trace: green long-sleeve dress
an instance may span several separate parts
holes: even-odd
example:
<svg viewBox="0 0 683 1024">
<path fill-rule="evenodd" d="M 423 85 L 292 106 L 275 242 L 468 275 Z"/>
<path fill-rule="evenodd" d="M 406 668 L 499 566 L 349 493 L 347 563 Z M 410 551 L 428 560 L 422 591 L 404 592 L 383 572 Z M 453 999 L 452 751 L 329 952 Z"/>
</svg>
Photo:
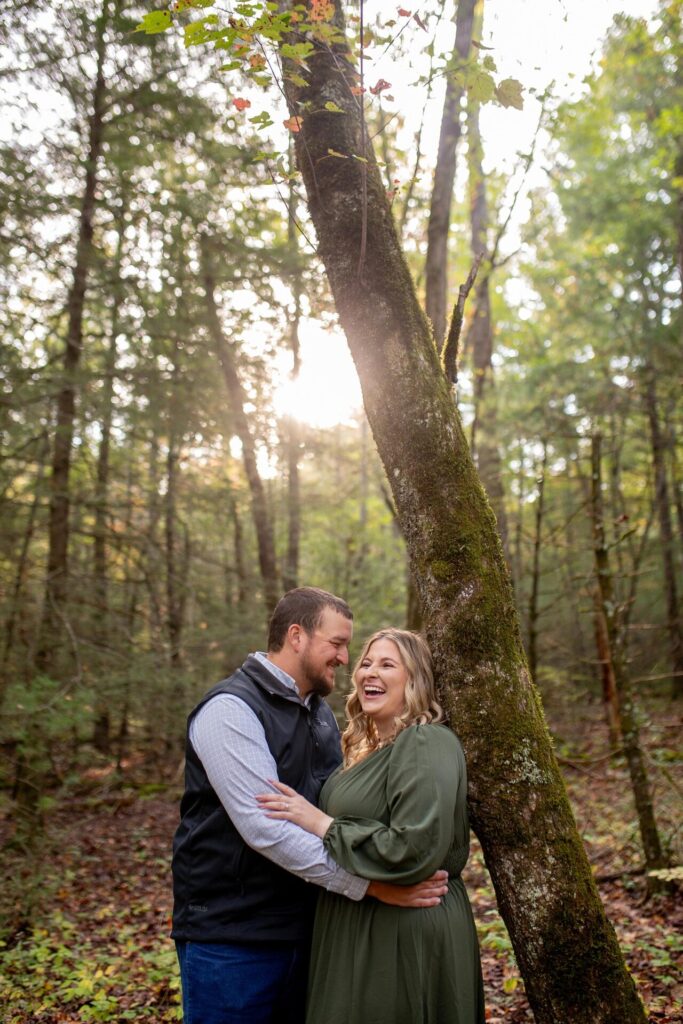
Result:
<svg viewBox="0 0 683 1024">
<path fill-rule="evenodd" d="M 320 806 L 335 819 L 323 841 L 329 853 L 341 866 L 363 878 L 410 885 L 445 867 L 449 873 L 448 892 L 438 907 L 421 909 L 395 908 L 368 897 L 358 903 L 328 891 L 320 893 L 314 929 L 306 1024 L 484 1024 L 484 1000 L 477 938 L 470 905 L 460 874 L 469 854 L 469 830 L 466 806 L 466 767 L 461 745 L 450 729 L 441 725 L 414 725 L 401 732 L 392 745 L 379 749 L 354 766 L 334 773 L 322 789 Z"/>
</svg>

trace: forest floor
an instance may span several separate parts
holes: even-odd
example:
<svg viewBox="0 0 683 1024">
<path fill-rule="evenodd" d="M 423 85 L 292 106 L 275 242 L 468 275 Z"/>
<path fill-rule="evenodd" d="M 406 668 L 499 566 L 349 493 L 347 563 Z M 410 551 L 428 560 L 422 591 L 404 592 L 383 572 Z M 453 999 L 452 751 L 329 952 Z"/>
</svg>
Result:
<svg viewBox="0 0 683 1024">
<path fill-rule="evenodd" d="M 57 801 L 48 814 L 44 842 L 31 855 L 4 849 L 0 910 L 7 930 L 0 965 L 0 1021 L 4 1024 L 74 1024 L 82 1022 L 154 1021 L 158 1024 L 179 1020 L 179 985 L 174 950 L 168 938 L 170 910 L 169 847 L 177 819 L 178 782 L 167 786 L 141 784 L 142 770 L 132 766 L 123 782 L 105 769 L 83 773 L 79 786 Z M 683 905 L 673 896 L 646 899 L 644 877 L 637 873 L 640 855 L 625 765 L 608 759 L 599 721 L 587 727 L 565 729 L 561 737 L 555 727 L 556 747 L 603 899 L 652 1022 L 683 1022 Z M 466 878 L 480 935 L 487 1004 L 487 1020 L 492 1024 L 521 1024 L 533 1021 L 479 847 L 475 843 Z M 649 759 L 658 796 L 658 812 L 663 832 L 672 837 L 681 818 L 681 765 L 674 724 L 663 718 L 648 728 Z M 0 841 L 9 835 L 8 819 L 0 823 Z"/>
</svg>

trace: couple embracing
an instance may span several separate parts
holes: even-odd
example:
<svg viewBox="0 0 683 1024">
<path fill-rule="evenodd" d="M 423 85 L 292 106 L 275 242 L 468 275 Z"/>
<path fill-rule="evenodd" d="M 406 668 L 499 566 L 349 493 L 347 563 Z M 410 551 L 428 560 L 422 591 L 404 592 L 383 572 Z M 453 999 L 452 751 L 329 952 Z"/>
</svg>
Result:
<svg viewBox="0 0 683 1024">
<path fill-rule="evenodd" d="M 367 639 L 353 673 L 343 736 L 324 698 L 333 689 L 336 667 L 347 664 L 353 616 L 346 602 L 316 587 L 291 590 L 279 602 L 270 621 L 267 652 L 250 655 L 239 670 L 209 691 L 189 715 L 186 753 L 186 784 L 173 854 L 174 898 L 173 932 L 180 964 L 185 1024 L 427 1024 L 484 1024 L 484 1006 L 477 939 L 469 903 L 460 874 L 468 856 L 469 834 L 466 806 L 466 766 L 460 743 L 448 727 L 436 698 L 429 648 L 418 634 L 387 628 Z"/>
</svg>

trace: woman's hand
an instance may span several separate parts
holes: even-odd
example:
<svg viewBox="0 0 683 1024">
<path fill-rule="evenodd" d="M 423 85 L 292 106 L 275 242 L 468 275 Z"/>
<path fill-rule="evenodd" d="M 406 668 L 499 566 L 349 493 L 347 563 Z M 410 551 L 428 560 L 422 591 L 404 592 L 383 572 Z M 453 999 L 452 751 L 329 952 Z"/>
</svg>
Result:
<svg viewBox="0 0 683 1024">
<path fill-rule="evenodd" d="M 276 780 L 267 780 L 279 792 L 275 793 L 257 794 L 256 799 L 269 818 L 287 820 L 322 839 L 332 823 L 334 819 L 309 802 L 292 788 Z"/>
</svg>

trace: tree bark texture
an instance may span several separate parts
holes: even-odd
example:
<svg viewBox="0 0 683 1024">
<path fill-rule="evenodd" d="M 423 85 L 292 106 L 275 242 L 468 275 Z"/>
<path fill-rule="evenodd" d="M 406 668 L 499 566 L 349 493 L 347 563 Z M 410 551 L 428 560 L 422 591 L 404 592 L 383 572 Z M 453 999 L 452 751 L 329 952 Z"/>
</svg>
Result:
<svg viewBox="0 0 683 1024">
<path fill-rule="evenodd" d="M 667 616 L 672 672 L 672 697 L 683 698 L 683 632 L 679 610 L 679 602 L 677 590 L 673 527 L 671 517 L 669 491 L 665 459 L 666 443 L 662 434 L 657 400 L 654 367 L 647 365 L 644 398 L 649 424 L 655 483 L 655 501 L 659 523 L 664 575 Z"/>
<path fill-rule="evenodd" d="M 600 597 L 600 605 L 606 632 L 604 653 L 612 672 L 617 694 L 620 729 L 634 797 L 647 870 L 658 869 L 666 866 L 656 824 L 650 786 L 640 741 L 631 685 L 625 658 L 625 637 L 620 618 L 620 609 L 615 595 L 605 534 L 602 496 L 601 437 L 597 432 L 591 439 L 591 514 L 593 531 L 595 568 Z M 648 883 L 650 890 L 657 889 L 657 883 L 652 880 Z"/>
<path fill-rule="evenodd" d="M 56 424 L 50 481 L 47 574 L 44 603 L 35 660 L 38 670 L 52 676 L 59 672 L 61 642 L 68 589 L 68 565 L 71 459 L 76 405 L 77 375 L 83 347 L 83 315 L 92 244 L 97 180 L 97 166 L 102 146 L 106 86 L 104 73 L 109 0 L 104 0 L 97 22 L 96 69 L 92 98 L 92 111 L 89 122 L 84 188 L 81 202 L 73 279 L 67 302 L 68 322 L 61 385 L 57 398 Z"/>
<path fill-rule="evenodd" d="M 476 474 L 463 428 L 442 370 L 429 323 L 418 302 L 369 140 L 362 135 L 355 70 L 345 45 L 317 46 L 309 59 L 310 75 L 307 88 L 284 78 L 290 112 L 304 118 L 296 147 L 322 260 L 360 378 L 368 419 L 389 480 L 422 600 L 442 698 L 465 747 L 470 768 L 470 809 L 538 1024 L 643 1024 L 645 1017 L 613 932 L 605 916 L 554 756 L 537 693 L 529 678 L 508 575 L 493 514 Z M 346 112 L 342 115 L 324 110 L 330 100 Z M 361 166 L 366 168 L 367 204 L 363 200 Z M 359 258 L 363 234 L 366 242 L 360 283 Z M 341 6 L 336 6 L 336 24 L 343 29 Z M 350 159 L 330 159 L 330 149 Z M 351 157 L 365 154 L 367 165 Z"/>
<path fill-rule="evenodd" d="M 202 258 L 208 328 L 221 366 L 230 402 L 231 413 L 235 431 L 241 442 L 245 472 L 250 490 L 253 520 L 256 530 L 260 569 L 267 613 L 271 613 L 281 594 L 276 561 L 274 535 L 266 494 L 257 466 L 255 446 L 244 409 L 247 399 L 238 375 L 233 349 L 225 337 L 218 314 L 215 297 L 215 284 L 210 262 L 209 244 L 207 238 L 202 238 Z"/>
<path fill-rule="evenodd" d="M 9 663 L 14 644 L 16 626 L 20 616 L 22 588 L 26 577 L 31 543 L 33 538 L 38 510 L 43 496 L 43 479 L 49 446 L 49 438 L 45 434 L 41 444 L 37 473 L 33 487 L 33 496 L 19 553 L 9 604 L 9 610 L 5 624 L 5 636 L 0 667 L 0 712 L 3 706 L 10 679 Z"/>
<path fill-rule="evenodd" d="M 114 282 L 109 341 L 105 362 L 100 429 L 101 434 L 96 469 L 93 557 L 94 590 L 93 643 L 101 653 L 108 645 L 110 634 L 107 551 L 108 516 L 111 435 L 113 419 L 114 379 L 117 357 L 117 338 L 119 331 L 122 296 L 121 273 L 125 225 L 125 213 L 123 205 L 117 212 L 117 241 L 114 265 Z M 109 696 L 102 684 L 105 680 L 97 680 L 95 686 L 96 696 L 93 735 L 93 743 L 96 749 L 103 753 L 110 753 L 110 724 Z"/>
<path fill-rule="evenodd" d="M 543 454 L 539 474 L 537 480 L 537 495 L 534 520 L 534 533 L 532 563 L 532 573 L 528 612 L 528 663 L 532 681 L 537 682 L 537 647 L 538 635 L 540 572 L 540 558 L 544 509 L 545 478 L 547 462 L 547 442 L 543 443 Z"/>
<path fill-rule="evenodd" d="M 595 610 L 594 619 L 596 647 L 605 716 L 608 732 L 610 749 L 614 752 L 618 749 L 620 742 L 619 710 L 617 689 L 604 609 L 600 588 L 596 587 L 594 591 L 594 600 Z"/>
<path fill-rule="evenodd" d="M 455 178 L 457 145 L 462 132 L 461 110 L 464 88 L 449 74 L 446 80 L 446 91 L 442 116 L 427 235 L 426 280 L 425 309 L 432 326 L 437 345 L 440 349 L 446 336 L 448 313 L 447 299 L 448 265 L 448 244 L 453 190 Z M 453 54 L 453 63 L 456 67 L 465 63 L 470 53 L 476 0 L 459 0 L 456 17 L 456 30 Z"/>
<path fill-rule="evenodd" d="M 494 334 L 490 293 L 490 268 L 486 266 L 476 291 L 476 301 L 466 340 L 471 348 L 474 379 L 474 417 L 472 427 L 472 449 L 480 477 L 495 513 L 506 560 L 510 563 L 507 517 L 505 507 L 501 457 L 498 447 L 497 406 L 492 358 L 494 346 Z M 470 198 L 471 248 L 474 259 L 483 254 L 485 259 L 488 255 L 487 237 L 489 217 L 485 178 L 483 167 L 483 149 L 479 126 L 479 104 L 470 99 L 467 119 Z"/>
</svg>

